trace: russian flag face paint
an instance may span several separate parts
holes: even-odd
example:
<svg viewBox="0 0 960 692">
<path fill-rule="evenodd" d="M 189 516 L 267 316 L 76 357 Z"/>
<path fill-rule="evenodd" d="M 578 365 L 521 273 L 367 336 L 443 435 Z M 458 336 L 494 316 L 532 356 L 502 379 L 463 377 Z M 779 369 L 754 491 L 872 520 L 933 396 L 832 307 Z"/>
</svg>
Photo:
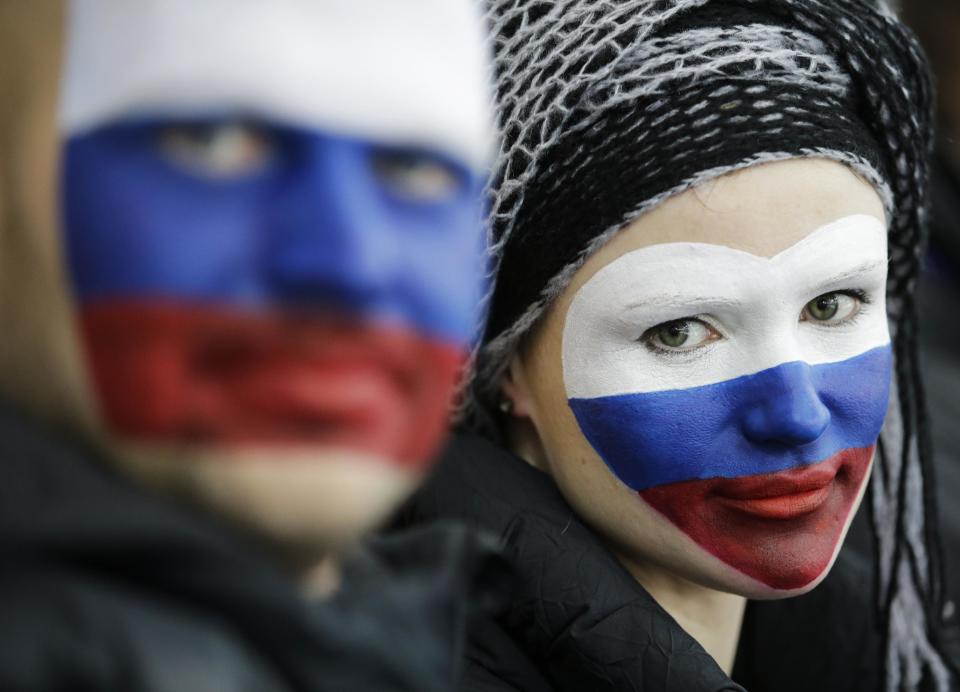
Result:
<svg viewBox="0 0 960 692">
<path fill-rule="evenodd" d="M 349 449 L 409 468 L 424 464 L 441 438 L 453 386 L 467 349 L 483 284 L 480 171 L 490 146 L 482 28 L 469 1 L 421 0 L 415 3 L 289 0 L 265 3 L 74 0 L 60 112 L 63 131 L 63 223 L 69 274 L 79 308 L 80 332 L 108 432 L 127 441 L 219 447 L 284 447 Z"/>
<path fill-rule="evenodd" d="M 562 345 L 563 376 L 570 407 L 584 436 L 617 477 L 706 551 L 753 579 L 777 590 L 800 589 L 821 576 L 831 561 L 863 487 L 886 410 L 891 371 L 891 356 L 885 307 L 886 233 L 880 220 L 859 214 L 826 225 L 771 259 L 717 245 L 671 242 L 627 252 L 597 272 L 576 293 L 567 312 Z"/>
</svg>

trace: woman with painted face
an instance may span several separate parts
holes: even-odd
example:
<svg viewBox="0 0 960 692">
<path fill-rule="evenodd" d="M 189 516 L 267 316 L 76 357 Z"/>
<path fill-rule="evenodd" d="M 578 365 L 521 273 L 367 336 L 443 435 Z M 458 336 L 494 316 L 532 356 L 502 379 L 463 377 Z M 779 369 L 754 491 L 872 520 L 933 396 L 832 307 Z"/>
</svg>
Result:
<svg viewBox="0 0 960 692">
<path fill-rule="evenodd" d="M 408 509 L 408 522 L 457 517 L 499 533 L 521 572 L 522 584 L 509 610 L 474 629 L 467 690 L 948 690 L 956 680 L 941 647 L 941 578 L 920 387 L 916 374 L 912 296 L 923 226 L 930 140 L 930 88 L 924 60 L 911 35 L 885 8 L 869 0 L 605 2 L 582 0 L 554 4 L 492 0 L 488 9 L 496 50 L 502 146 L 493 184 L 491 221 L 496 272 L 488 318 L 463 406 L 465 433 L 451 446 L 437 475 Z M 865 497 L 877 544 L 877 567 L 840 551 L 847 528 Z"/>
</svg>

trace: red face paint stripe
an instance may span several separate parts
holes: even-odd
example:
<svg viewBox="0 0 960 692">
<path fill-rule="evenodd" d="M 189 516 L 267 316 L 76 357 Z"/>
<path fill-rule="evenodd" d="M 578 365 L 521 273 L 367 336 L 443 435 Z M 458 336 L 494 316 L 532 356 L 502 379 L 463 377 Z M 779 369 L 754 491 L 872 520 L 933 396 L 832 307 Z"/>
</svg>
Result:
<svg viewBox="0 0 960 692">
<path fill-rule="evenodd" d="M 114 435 L 141 441 L 171 442 L 223 447 L 256 445 L 337 447 L 353 449 L 410 467 L 419 467 L 430 459 L 443 436 L 454 386 L 466 355 L 463 348 L 424 337 L 408 329 L 338 316 L 323 317 L 241 313 L 215 308 L 196 308 L 159 302 L 113 302 L 82 307 L 80 326 L 103 416 Z"/>
<path fill-rule="evenodd" d="M 787 590 L 805 587 L 821 575 L 829 564 L 866 477 L 876 447 L 872 446 L 846 449 L 821 462 L 774 473 L 732 478 L 717 478 L 680 482 L 639 491 L 640 497 L 710 553 L 732 567 L 774 589 Z"/>
</svg>

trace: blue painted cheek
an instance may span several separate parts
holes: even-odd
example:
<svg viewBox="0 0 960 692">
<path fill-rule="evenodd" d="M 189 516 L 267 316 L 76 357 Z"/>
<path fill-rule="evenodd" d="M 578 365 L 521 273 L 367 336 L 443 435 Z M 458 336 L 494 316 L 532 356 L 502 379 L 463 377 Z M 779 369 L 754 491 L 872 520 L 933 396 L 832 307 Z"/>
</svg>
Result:
<svg viewBox="0 0 960 692">
<path fill-rule="evenodd" d="M 464 185 L 457 193 L 439 201 L 403 201 L 390 194 L 371 166 L 372 143 L 307 131 L 277 128 L 279 145 L 268 167 L 236 180 L 208 180 L 177 169 L 160 156 L 150 126 L 113 125 L 66 142 L 63 179 L 64 219 L 70 269 L 80 302 L 110 299 L 160 299 L 240 308 L 325 307 L 406 326 L 456 344 L 468 341 L 482 284 L 479 178 L 458 166 Z"/>
<path fill-rule="evenodd" d="M 621 480 L 636 491 L 675 482 L 718 477 L 728 478 L 774 472 L 823 460 L 844 449 L 870 446 L 877 440 L 884 418 L 889 394 L 892 359 L 889 346 L 882 346 L 845 361 L 813 366 L 795 361 L 740 378 L 689 389 L 570 400 L 570 406 L 587 440 Z"/>
<path fill-rule="evenodd" d="M 153 145 L 141 131 L 125 128 L 113 128 L 70 140 L 65 147 L 63 179 L 64 221 L 70 270 L 81 301 L 109 298 L 191 298 L 199 302 L 229 296 L 233 302 L 254 302 L 261 291 L 249 270 L 256 264 L 260 210 L 270 198 L 270 180 L 266 177 L 234 183 L 212 183 L 177 171 L 158 157 Z"/>
</svg>

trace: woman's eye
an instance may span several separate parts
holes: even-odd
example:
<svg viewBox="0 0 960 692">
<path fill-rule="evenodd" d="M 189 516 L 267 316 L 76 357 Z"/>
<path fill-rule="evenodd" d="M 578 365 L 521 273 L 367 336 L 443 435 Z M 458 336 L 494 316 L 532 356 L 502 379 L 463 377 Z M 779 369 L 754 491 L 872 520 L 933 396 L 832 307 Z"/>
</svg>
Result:
<svg viewBox="0 0 960 692">
<path fill-rule="evenodd" d="M 260 171 L 268 165 L 274 153 L 274 144 L 271 136 L 265 129 L 246 124 L 233 122 L 227 123 L 173 125 L 162 129 L 159 134 L 158 142 L 162 154 L 175 165 L 193 174 L 211 178 L 228 179 L 246 176 Z"/>
<path fill-rule="evenodd" d="M 699 319 L 686 318 L 661 324 L 647 330 L 640 339 L 657 350 L 674 351 L 689 351 L 697 348 L 707 343 L 721 338 L 720 334 L 709 325 Z"/>
<path fill-rule="evenodd" d="M 373 170 L 378 179 L 392 194 L 406 201 L 422 203 L 436 203 L 446 201 L 455 197 L 463 190 L 464 184 L 462 177 L 453 167 L 430 155 L 407 152 L 387 152 L 375 152 L 372 160 Z"/>
<path fill-rule="evenodd" d="M 851 318 L 859 312 L 862 302 L 858 296 L 843 292 L 833 292 L 820 295 L 806 304 L 801 314 L 800 320 L 817 322 L 827 324 L 839 324 Z"/>
</svg>

